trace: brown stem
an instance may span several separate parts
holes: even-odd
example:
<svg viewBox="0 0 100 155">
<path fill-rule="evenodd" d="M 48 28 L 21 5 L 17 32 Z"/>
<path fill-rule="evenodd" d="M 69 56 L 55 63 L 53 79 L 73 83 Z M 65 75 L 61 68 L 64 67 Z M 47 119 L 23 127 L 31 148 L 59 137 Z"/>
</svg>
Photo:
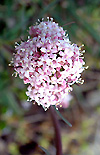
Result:
<svg viewBox="0 0 100 155">
<path fill-rule="evenodd" d="M 3 44 L 3 47 L 8 51 L 13 54 L 15 51 L 14 49 L 9 46 L 5 44 Z"/>
<path fill-rule="evenodd" d="M 56 149 L 56 155 L 62 155 L 62 147 L 61 136 L 59 123 L 56 116 L 56 112 L 52 106 L 51 105 L 50 110 L 51 116 L 54 127 L 55 133 Z"/>
</svg>

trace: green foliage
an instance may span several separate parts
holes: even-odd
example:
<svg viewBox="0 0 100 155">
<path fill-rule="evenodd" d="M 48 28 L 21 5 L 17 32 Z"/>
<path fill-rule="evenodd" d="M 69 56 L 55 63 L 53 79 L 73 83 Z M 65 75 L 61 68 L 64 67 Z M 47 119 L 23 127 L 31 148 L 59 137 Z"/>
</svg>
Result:
<svg viewBox="0 0 100 155">
<path fill-rule="evenodd" d="M 56 107 L 55 108 L 55 109 L 57 113 L 65 123 L 69 125 L 71 128 L 72 126 L 62 115 Z"/>
<path fill-rule="evenodd" d="M 16 0 L 2 0 L 0 6 L 0 136 L 5 135 L 5 130 L 7 135 L 14 133 L 19 140 L 20 146 L 23 142 L 27 142 L 31 140 L 31 136 L 39 145 L 39 140 L 42 135 L 41 127 L 41 123 L 37 121 L 34 126 L 30 127 L 30 124 L 26 125 L 28 127 L 28 131 L 19 125 L 20 120 L 25 119 L 26 116 L 40 113 L 40 116 L 32 117 L 33 120 L 30 120 L 30 122 L 45 118 L 44 113 L 39 106 L 39 109 L 34 105 L 36 109 L 32 108 L 26 114 L 22 104 L 22 100 L 27 100 L 27 96 L 25 94 L 26 88 L 23 83 L 24 82 L 17 77 L 17 78 L 11 76 L 13 72 L 13 67 L 9 67 L 8 65 L 10 62 L 14 49 L 15 42 L 21 43 L 21 39 L 26 40 L 28 34 L 29 26 L 34 25 L 38 18 L 44 18 L 48 16 L 53 17 L 55 22 L 58 22 L 60 26 L 61 26 L 68 31 L 70 41 L 77 43 L 80 47 L 81 43 L 85 45 L 84 49 L 86 50 L 85 58 L 86 62 L 86 66 L 89 65 L 89 70 L 85 71 L 83 75 L 85 82 L 83 86 L 79 86 L 75 85 L 73 93 L 74 97 L 73 104 L 72 103 L 69 109 L 67 109 L 60 113 L 57 111 L 58 115 L 66 122 L 63 116 L 67 117 L 69 121 L 66 123 L 70 126 L 69 122 L 72 122 L 73 127 L 70 129 L 70 133 L 65 129 L 62 134 L 64 135 L 63 142 L 64 140 L 63 147 L 66 155 L 66 145 L 70 146 L 70 139 L 75 138 L 80 144 L 80 150 L 86 148 L 89 143 L 87 139 L 90 134 L 91 130 L 91 124 L 95 122 L 93 118 L 89 119 L 87 115 L 95 113 L 95 117 L 99 116 L 100 110 L 100 105 L 95 103 L 91 106 L 91 96 L 96 97 L 99 102 L 99 95 L 96 95 L 96 93 L 100 92 L 100 33 L 100 1 L 98 0 L 93 1 L 89 0 L 62 0 L 64 1 L 58 0 Z M 18 146 L 14 137 L 8 147 L 8 154 L 11 154 L 16 155 L 20 154 Z M 52 128 L 48 127 L 48 122 L 46 126 L 49 133 L 50 131 L 52 135 Z M 74 155 L 73 151 L 68 146 L 70 155 Z M 40 132 L 32 137 L 33 133 L 32 134 L 32 130 L 35 134 L 37 130 Z M 50 143 L 52 149 L 53 148 L 52 139 L 47 143 Z M 42 147 L 40 147 L 46 154 L 48 152 Z M 3 153 L 0 152 L 0 154 L 7 154 L 7 153 L 3 152 Z M 76 155 L 77 154 L 82 154 L 77 151 Z M 64 114 L 62 117 L 61 113 L 63 112 Z M 7 137 L 13 137 L 13 135 L 11 135 Z M 75 132 L 71 130 L 76 129 Z M 80 132 L 77 131 L 81 128 Z M 35 153 L 38 154 L 39 150 Z M 11 114 L 8 114 L 10 110 Z M 80 121 L 81 117 L 83 119 Z M 39 124 L 39 128 L 37 127 Z M 43 142 L 41 139 L 41 143 Z M 69 23 L 74 22 L 71 24 Z M 0 144 L 1 146 L 1 139 Z"/>
<path fill-rule="evenodd" d="M 46 149 L 41 146 L 39 146 L 41 150 L 42 149 L 46 154 L 46 155 L 50 155 L 50 154 Z"/>
</svg>

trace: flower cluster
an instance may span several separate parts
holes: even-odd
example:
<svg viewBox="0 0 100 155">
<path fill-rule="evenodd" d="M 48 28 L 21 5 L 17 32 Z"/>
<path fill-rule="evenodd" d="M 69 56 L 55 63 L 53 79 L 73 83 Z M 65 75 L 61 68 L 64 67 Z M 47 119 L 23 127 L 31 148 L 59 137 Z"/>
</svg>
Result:
<svg viewBox="0 0 100 155">
<path fill-rule="evenodd" d="M 29 30 L 30 37 L 28 37 L 28 40 L 15 47 L 17 52 L 14 55 L 13 63 L 14 65 L 14 70 L 18 73 L 20 78 L 23 79 L 24 83 L 29 85 L 28 86 L 28 90 L 26 93 L 28 97 L 29 95 L 29 100 L 32 101 L 36 102 L 38 105 L 42 105 L 45 109 L 45 110 L 50 107 L 50 105 L 62 106 L 65 105 L 66 97 L 70 98 L 69 92 L 73 89 L 72 88 L 71 86 L 75 83 L 83 82 L 80 77 L 85 67 L 82 66 L 85 64 L 82 57 L 80 56 L 85 52 L 80 50 L 82 49 L 75 44 L 71 44 L 66 34 L 66 30 L 65 32 L 62 27 L 58 26 L 58 24 L 54 22 L 52 18 L 47 18 L 47 21 L 42 20 L 42 22 L 36 23 L 36 25 L 35 26 L 31 26 Z"/>
</svg>

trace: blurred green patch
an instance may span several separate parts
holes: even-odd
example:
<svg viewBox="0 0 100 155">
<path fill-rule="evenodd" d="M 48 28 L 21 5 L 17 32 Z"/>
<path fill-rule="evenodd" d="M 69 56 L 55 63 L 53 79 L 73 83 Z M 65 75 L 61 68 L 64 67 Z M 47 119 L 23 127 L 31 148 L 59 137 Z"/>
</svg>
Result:
<svg viewBox="0 0 100 155">
<path fill-rule="evenodd" d="M 6 126 L 7 125 L 5 121 L 1 120 L 0 121 L 0 130 L 4 129 Z"/>
<path fill-rule="evenodd" d="M 15 143 L 10 143 L 8 147 L 8 150 L 10 154 L 15 155 L 20 155 L 17 144 Z"/>
<path fill-rule="evenodd" d="M 78 85 L 74 85 L 74 89 L 73 94 L 74 94 L 73 103 L 67 110 L 63 110 L 61 111 L 71 123 L 73 127 L 69 130 L 66 126 L 61 125 L 62 136 L 63 150 L 65 155 L 69 153 L 71 155 L 84 155 L 80 153 L 82 149 L 83 150 L 88 149 L 88 145 L 93 142 L 93 135 L 95 138 L 96 128 L 95 123 L 100 112 L 100 104 L 98 101 L 98 106 L 96 103 L 99 98 L 100 84 L 100 1 L 98 0 L 93 1 L 87 0 L 62 0 L 43 0 L 45 1 L 37 0 L 4 0 L 0 2 L 0 135 L 5 145 L 3 146 L 8 146 L 8 152 L 12 155 L 20 155 L 18 144 L 22 145 L 30 141 L 31 139 L 48 150 L 49 148 L 54 149 L 54 138 L 52 135 L 50 120 L 45 123 L 46 114 L 44 114 L 40 107 L 38 108 L 34 106 L 35 108 L 25 111 L 22 106 L 22 101 L 27 100 L 26 91 L 26 86 L 24 86 L 23 81 L 18 78 L 12 77 L 13 67 L 7 67 L 13 55 L 15 43 L 17 41 L 20 45 L 21 39 L 26 40 L 28 35 L 29 26 L 34 25 L 38 18 L 53 17 L 55 22 L 58 22 L 60 26 L 67 30 L 68 36 L 72 43 L 77 43 L 80 47 L 83 43 L 86 51 L 85 55 L 86 66 L 89 66 L 89 69 L 83 73 L 83 77 L 85 81 L 83 86 Z M 44 118 L 44 122 L 40 122 L 35 120 L 37 122 L 31 125 L 26 122 L 23 122 L 26 116 L 30 116 L 33 115 L 31 122 L 34 121 L 34 113 L 36 114 L 40 113 Z M 35 149 L 36 155 L 41 154 L 37 146 Z M 6 152 L 0 153 L 1 154 L 8 154 Z M 38 135 L 35 131 L 39 131 Z M 96 98 L 94 101 L 92 97 Z M 92 148 L 91 151 L 93 153 Z"/>
</svg>

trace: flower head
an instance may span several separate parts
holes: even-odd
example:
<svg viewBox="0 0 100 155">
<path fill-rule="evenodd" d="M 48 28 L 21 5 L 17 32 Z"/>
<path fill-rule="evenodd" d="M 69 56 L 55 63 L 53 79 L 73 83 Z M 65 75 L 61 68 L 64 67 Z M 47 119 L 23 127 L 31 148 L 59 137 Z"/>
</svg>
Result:
<svg viewBox="0 0 100 155">
<path fill-rule="evenodd" d="M 83 82 L 80 77 L 85 67 L 82 66 L 85 64 L 82 57 L 81 58 L 82 53 L 81 49 L 75 44 L 71 44 L 65 32 L 62 27 L 58 26 L 58 24 L 54 22 L 52 18 L 51 19 L 47 18 L 49 20 L 40 22 L 35 25 L 30 27 L 29 32 L 30 36 L 27 41 L 23 42 L 19 45 L 15 47 L 17 52 L 14 56 L 13 65 L 14 63 L 14 70 L 18 73 L 20 78 L 23 79 L 24 83 L 29 85 L 28 86 L 26 94 L 29 96 L 29 100 L 35 102 L 39 105 L 41 105 L 46 109 L 50 107 L 50 105 L 55 105 L 57 106 L 63 104 L 66 108 L 65 104 L 66 98 L 65 96 L 72 90 L 72 86 L 74 83 Z"/>
</svg>

